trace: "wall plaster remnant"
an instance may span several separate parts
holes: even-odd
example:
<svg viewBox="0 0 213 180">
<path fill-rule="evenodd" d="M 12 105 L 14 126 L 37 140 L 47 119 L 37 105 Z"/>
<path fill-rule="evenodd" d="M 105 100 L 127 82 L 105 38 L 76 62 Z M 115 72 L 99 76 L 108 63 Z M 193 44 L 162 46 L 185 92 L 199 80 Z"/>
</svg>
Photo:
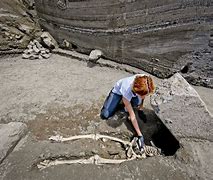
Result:
<svg viewBox="0 0 213 180">
<path fill-rule="evenodd" d="M 89 134 L 87 135 L 80 135 L 72 136 L 67 138 L 63 138 L 63 136 L 55 135 L 57 136 L 52 136 L 48 139 L 53 142 L 62 142 L 71 141 L 88 138 L 91 139 L 97 140 L 101 139 L 104 143 L 108 140 L 107 139 L 117 142 L 121 143 L 125 148 L 127 158 L 125 159 L 109 159 L 103 158 L 98 155 L 97 154 L 86 159 L 65 160 L 58 159 L 54 160 L 47 159 L 42 161 L 38 164 L 37 165 L 38 168 L 42 170 L 43 169 L 52 166 L 64 164 L 77 164 L 75 163 L 82 164 L 94 164 L 98 165 L 109 164 L 119 164 L 128 161 L 136 159 L 143 159 L 147 157 L 149 157 L 156 156 L 161 154 L 161 150 L 159 148 L 145 145 L 144 147 L 144 151 L 140 152 L 136 142 L 138 137 L 134 137 L 132 141 L 131 142 L 110 136 L 98 134 Z"/>
</svg>

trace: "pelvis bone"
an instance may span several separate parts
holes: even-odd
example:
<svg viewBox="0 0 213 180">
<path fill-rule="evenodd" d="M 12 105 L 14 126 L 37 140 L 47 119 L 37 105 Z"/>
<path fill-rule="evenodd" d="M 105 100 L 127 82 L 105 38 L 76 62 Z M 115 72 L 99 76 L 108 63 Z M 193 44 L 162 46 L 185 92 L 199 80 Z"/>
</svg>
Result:
<svg viewBox="0 0 213 180">
<path fill-rule="evenodd" d="M 104 141 L 107 139 L 120 143 L 125 147 L 127 159 L 106 159 L 101 157 L 97 155 L 95 155 L 87 159 L 66 160 L 45 160 L 39 163 L 37 166 L 39 169 L 43 169 L 48 167 L 51 166 L 63 164 L 73 164 L 77 163 L 82 164 L 94 164 L 98 165 L 107 164 L 119 164 L 123 162 L 128 161 L 135 159 L 140 159 L 145 158 L 148 156 L 153 156 L 160 155 L 160 151 L 157 147 L 149 146 L 144 145 L 144 151 L 139 151 L 139 149 L 136 142 L 137 138 L 135 136 L 131 142 L 122 140 L 123 139 L 116 138 L 111 136 L 96 134 L 90 134 L 86 135 L 82 135 L 72 136 L 67 138 L 63 138 L 63 137 L 58 135 L 56 136 L 52 136 L 48 139 L 54 142 L 61 142 L 70 141 L 88 138 L 96 140 L 102 139 Z"/>
</svg>

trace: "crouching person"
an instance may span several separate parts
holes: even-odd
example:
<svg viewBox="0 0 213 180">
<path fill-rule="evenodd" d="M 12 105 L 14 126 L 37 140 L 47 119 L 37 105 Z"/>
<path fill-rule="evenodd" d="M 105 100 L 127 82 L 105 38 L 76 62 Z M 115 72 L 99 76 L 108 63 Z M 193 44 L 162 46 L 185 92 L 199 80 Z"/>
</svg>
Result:
<svg viewBox="0 0 213 180">
<path fill-rule="evenodd" d="M 142 74 L 136 74 L 136 75 L 129 77 L 124 78 L 117 81 L 105 101 L 103 106 L 101 110 L 101 118 L 103 119 L 107 119 L 114 115 L 120 102 L 123 102 L 125 109 L 129 114 L 129 118 L 137 134 L 138 138 L 138 143 L 140 150 L 143 150 L 144 143 L 144 139 L 141 131 L 139 127 L 133 107 L 138 107 L 138 113 L 139 117 L 143 119 L 145 121 L 146 116 L 145 118 L 143 111 L 143 104 L 145 97 L 153 93 L 155 88 L 154 85 L 152 78 L 150 76 Z"/>
</svg>

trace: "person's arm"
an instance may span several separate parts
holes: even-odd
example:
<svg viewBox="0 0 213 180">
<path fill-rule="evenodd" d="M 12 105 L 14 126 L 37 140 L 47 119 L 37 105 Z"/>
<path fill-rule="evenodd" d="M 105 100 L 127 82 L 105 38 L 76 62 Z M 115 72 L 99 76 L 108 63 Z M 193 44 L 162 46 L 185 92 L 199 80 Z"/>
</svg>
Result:
<svg viewBox="0 0 213 180">
<path fill-rule="evenodd" d="M 122 99 L 124 104 L 126 108 L 129 113 L 130 119 L 135 130 L 138 136 L 142 136 L 142 134 L 138 125 L 138 124 L 134 111 L 130 102 L 124 97 Z"/>
</svg>

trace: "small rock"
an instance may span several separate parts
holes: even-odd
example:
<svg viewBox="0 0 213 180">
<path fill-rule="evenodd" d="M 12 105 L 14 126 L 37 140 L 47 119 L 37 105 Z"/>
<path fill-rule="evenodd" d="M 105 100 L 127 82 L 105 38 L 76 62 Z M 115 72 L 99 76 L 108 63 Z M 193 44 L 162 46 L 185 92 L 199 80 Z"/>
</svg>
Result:
<svg viewBox="0 0 213 180">
<path fill-rule="evenodd" d="M 98 151 L 95 149 L 94 149 L 90 151 L 94 154 L 98 154 Z"/>
<path fill-rule="evenodd" d="M 47 32 L 43 32 L 41 36 L 42 43 L 46 46 L 51 49 L 58 48 L 58 45 L 54 38 Z"/>
<path fill-rule="evenodd" d="M 42 54 L 40 55 L 46 59 L 48 59 L 50 56 L 50 54 Z"/>
<path fill-rule="evenodd" d="M 40 51 L 35 44 L 33 47 L 33 49 L 35 53 L 39 53 Z"/>
<path fill-rule="evenodd" d="M 10 33 L 7 32 L 3 33 L 7 36 L 10 36 Z"/>
<path fill-rule="evenodd" d="M 63 47 L 68 48 L 70 47 L 70 43 L 66 40 L 63 40 L 62 45 Z"/>
<path fill-rule="evenodd" d="M 32 55 L 28 54 L 24 54 L 26 53 L 22 54 L 22 58 L 25 59 L 31 58 L 29 57 Z"/>
<path fill-rule="evenodd" d="M 46 51 L 46 49 L 42 46 L 40 49 L 40 51 Z"/>
<path fill-rule="evenodd" d="M 45 50 L 41 50 L 40 52 L 41 54 L 45 54 L 47 52 Z"/>
<path fill-rule="evenodd" d="M 86 155 L 86 153 L 85 152 L 81 152 L 78 154 L 82 157 L 85 157 Z"/>
<path fill-rule="evenodd" d="M 34 54 L 31 54 L 29 58 L 30 60 L 34 60 L 39 58 L 39 56 Z"/>
<path fill-rule="evenodd" d="M 49 49 L 45 49 L 46 53 L 50 53 L 50 50 Z"/>
<path fill-rule="evenodd" d="M 38 40 L 34 39 L 33 42 L 35 44 L 39 43 Z"/>
<path fill-rule="evenodd" d="M 20 35 L 15 35 L 15 37 L 18 41 L 19 40 L 24 36 Z"/>
<path fill-rule="evenodd" d="M 40 55 L 39 54 L 39 59 L 43 59 L 44 58 Z"/>
<path fill-rule="evenodd" d="M 24 49 L 24 54 L 29 54 L 27 48 L 25 51 Z"/>
<path fill-rule="evenodd" d="M 104 142 L 105 142 L 109 141 L 105 138 L 100 139 Z"/>
<path fill-rule="evenodd" d="M 32 41 L 30 41 L 29 45 L 33 46 L 34 44 L 34 42 Z"/>
<path fill-rule="evenodd" d="M 40 49 L 44 47 L 43 46 L 38 42 L 34 44 L 38 47 L 36 48 Z"/>
<path fill-rule="evenodd" d="M 33 45 L 32 47 L 32 44 L 28 43 L 30 44 L 26 47 L 29 49 L 32 49 Z"/>
<path fill-rule="evenodd" d="M 102 51 L 98 50 L 92 50 L 89 56 L 89 60 L 94 61 L 98 60 L 102 55 Z"/>
<path fill-rule="evenodd" d="M 28 54 L 32 54 L 33 53 L 33 49 L 28 49 L 27 52 L 28 50 Z"/>
</svg>

